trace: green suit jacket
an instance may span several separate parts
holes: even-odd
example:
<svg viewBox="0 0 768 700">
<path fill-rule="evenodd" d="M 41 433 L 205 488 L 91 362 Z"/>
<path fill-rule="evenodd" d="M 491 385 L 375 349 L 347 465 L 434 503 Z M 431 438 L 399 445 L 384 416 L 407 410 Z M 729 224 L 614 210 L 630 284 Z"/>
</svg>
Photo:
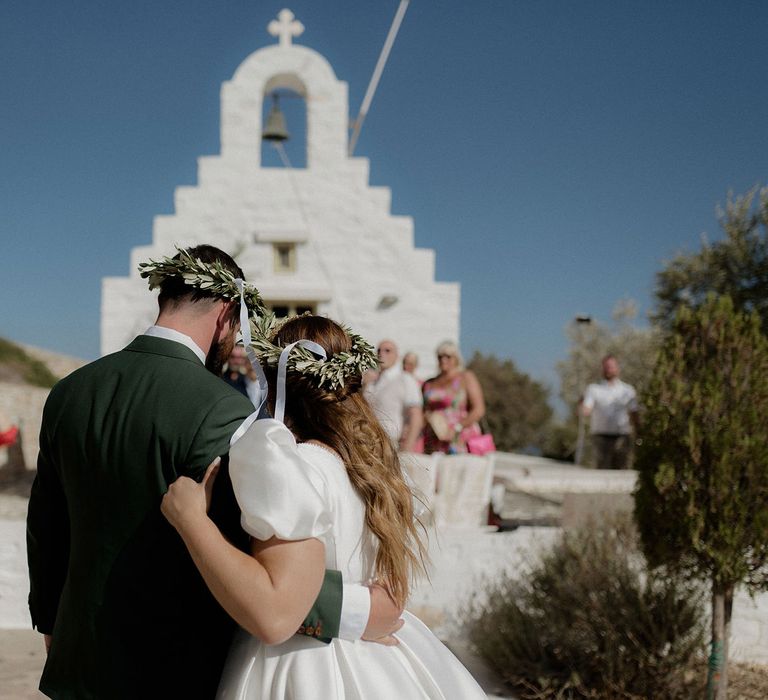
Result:
<svg viewBox="0 0 768 700">
<path fill-rule="evenodd" d="M 160 501 L 169 483 L 184 474 L 199 480 L 214 457 L 228 453 L 230 436 L 254 408 L 246 398 L 208 371 L 190 349 L 174 341 L 140 335 L 124 350 L 91 363 L 59 382 L 51 392 L 44 408 L 37 475 L 32 490 L 26 524 L 31 589 L 29 599 L 33 625 L 41 632 L 54 635 L 39 687 L 52 698 L 213 698 L 235 625 L 211 596 L 179 537 L 160 512 Z M 248 538 L 239 526 L 239 514 L 224 458 L 214 489 L 210 515 L 229 539 L 245 550 Z M 342 591 L 340 573 L 327 571 L 326 582 L 303 628 L 323 631 L 325 639 L 338 635 Z"/>
</svg>

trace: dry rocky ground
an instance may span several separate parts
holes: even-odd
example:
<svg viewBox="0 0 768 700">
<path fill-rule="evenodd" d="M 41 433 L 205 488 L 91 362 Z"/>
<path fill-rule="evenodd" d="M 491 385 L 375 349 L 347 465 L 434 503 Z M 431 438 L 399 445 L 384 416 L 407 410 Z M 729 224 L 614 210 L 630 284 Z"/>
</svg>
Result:
<svg viewBox="0 0 768 700">
<path fill-rule="evenodd" d="M 768 696 L 768 668 L 744 664 L 733 664 L 729 670 L 729 691 L 728 695 L 731 700 L 766 700 Z"/>
<path fill-rule="evenodd" d="M 29 700 L 45 698 L 37 689 L 38 682 L 44 661 L 44 653 L 41 635 L 32 630 L 0 630 L 0 696 L 5 700 Z"/>
</svg>

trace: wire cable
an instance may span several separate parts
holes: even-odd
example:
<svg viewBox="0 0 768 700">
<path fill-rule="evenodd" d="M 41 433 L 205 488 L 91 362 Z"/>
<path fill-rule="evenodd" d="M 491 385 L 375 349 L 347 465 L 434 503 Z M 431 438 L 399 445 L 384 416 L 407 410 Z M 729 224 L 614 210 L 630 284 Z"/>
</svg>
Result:
<svg viewBox="0 0 768 700">
<path fill-rule="evenodd" d="M 366 117 L 379 82 L 410 0 L 401 0 L 376 65 L 363 100 L 359 113 L 353 124 L 353 129 L 348 148 L 348 156 L 352 157 L 364 121 Z"/>
</svg>

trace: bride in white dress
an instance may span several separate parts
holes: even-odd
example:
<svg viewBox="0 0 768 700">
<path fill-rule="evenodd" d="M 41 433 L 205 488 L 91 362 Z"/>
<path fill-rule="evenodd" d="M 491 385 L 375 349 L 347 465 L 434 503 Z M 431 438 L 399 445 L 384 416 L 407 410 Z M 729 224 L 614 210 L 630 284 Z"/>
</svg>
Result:
<svg viewBox="0 0 768 700">
<path fill-rule="evenodd" d="M 256 420 L 237 438 L 230 451 L 230 474 L 242 514 L 242 526 L 254 538 L 251 557 L 228 544 L 206 514 L 206 492 L 216 474 L 213 464 L 201 485 L 185 477 L 173 483 L 163 500 L 162 511 L 182 536 L 198 568 L 218 601 L 241 626 L 229 655 L 217 696 L 220 700 L 417 699 L 471 700 L 487 697 L 461 663 L 416 617 L 406 612 L 394 646 L 335 638 L 328 645 L 304 635 L 294 634 L 318 594 L 326 568 L 341 571 L 344 583 L 384 582 L 395 601 L 404 606 L 412 576 L 420 566 L 424 552 L 413 516 L 411 494 L 404 480 L 397 454 L 361 394 L 359 373 L 345 377 L 342 385 L 319 387 L 318 375 L 294 360 L 279 383 L 267 361 L 271 400 L 277 393 L 278 418 L 285 407 L 285 423 L 271 419 Z M 300 341 L 331 361 L 336 353 L 355 354 L 355 340 L 335 322 L 320 317 L 302 316 L 285 323 L 271 341 L 281 348 Z M 282 353 L 284 365 L 291 350 Z"/>
</svg>

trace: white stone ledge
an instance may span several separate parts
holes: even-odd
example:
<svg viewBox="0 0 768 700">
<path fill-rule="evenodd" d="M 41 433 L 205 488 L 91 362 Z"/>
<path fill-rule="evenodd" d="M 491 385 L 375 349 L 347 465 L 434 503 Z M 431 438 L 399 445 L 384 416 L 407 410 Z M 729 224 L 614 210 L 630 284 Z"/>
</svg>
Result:
<svg viewBox="0 0 768 700">
<path fill-rule="evenodd" d="M 576 493 L 633 493 L 638 473 L 632 470 L 604 470 L 590 469 L 548 459 L 510 453 L 496 453 L 494 471 L 495 475 L 505 480 L 508 489 L 528 493 L 553 494 Z"/>
</svg>

